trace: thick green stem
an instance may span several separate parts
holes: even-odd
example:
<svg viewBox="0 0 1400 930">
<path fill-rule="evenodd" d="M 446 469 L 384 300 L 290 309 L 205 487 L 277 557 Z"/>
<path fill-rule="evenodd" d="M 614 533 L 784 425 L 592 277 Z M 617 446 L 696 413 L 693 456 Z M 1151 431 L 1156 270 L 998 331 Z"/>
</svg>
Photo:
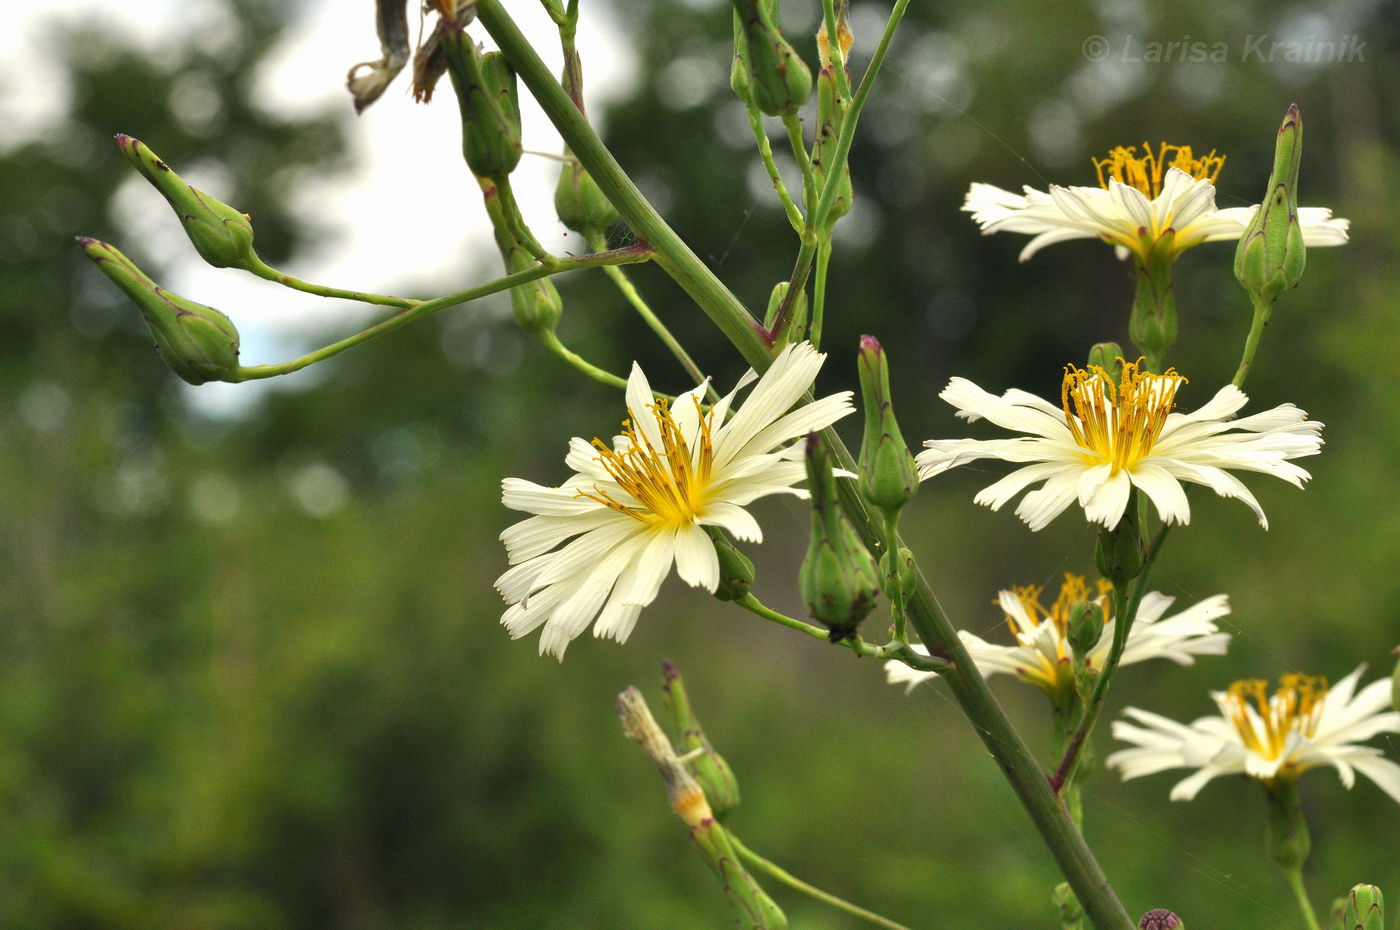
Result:
<svg viewBox="0 0 1400 930">
<path fill-rule="evenodd" d="M 653 256 L 644 246 L 638 245 L 619 250 L 559 261 L 552 270 L 541 266 L 513 274 L 470 289 L 418 304 L 366 330 L 295 359 L 282 363 L 239 368 L 239 381 L 264 379 L 288 374 L 329 358 L 360 344 L 393 331 L 432 313 L 468 302 L 560 272 L 595 267 L 643 262 Z"/>
<path fill-rule="evenodd" d="M 1269 321 L 1272 310 L 1272 303 L 1255 298 L 1251 326 L 1239 366 L 1232 382 L 1234 386 L 1241 387 L 1249 372 L 1263 332 Z"/>
<path fill-rule="evenodd" d="M 260 262 L 247 269 L 257 276 L 283 285 L 289 288 L 323 297 L 343 299 L 378 305 L 408 309 L 418 306 L 421 301 L 336 288 L 309 283 L 272 268 Z"/>
<path fill-rule="evenodd" d="M 910 930 L 903 925 L 844 900 L 797 878 L 772 862 L 754 852 L 745 846 L 731 830 L 728 835 L 731 845 L 741 860 L 750 867 L 758 870 L 802 893 L 847 913 L 889 930 Z"/>
<path fill-rule="evenodd" d="M 478 0 L 476 10 L 479 18 L 574 153 L 635 232 L 656 254 L 656 259 L 734 344 L 746 361 L 761 372 L 771 364 L 772 351 L 760 324 L 648 203 L 557 82 L 506 11 L 501 0 Z M 1095 858 L 1054 793 L 1036 759 L 994 697 L 920 572 L 913 590 L 906 595 L 909 621 L 931 652 L 954 665 L 945 675 L 953 694 L 1011 784 L 1091 919 L 1099 930 L 1130 930 L 1134 925 Z M 837 482 L 842 506 L 869 546 L 880 536 L 878 520 L 869 511 L 852 481 Z M 854 106 L 843 127 L 818 208 L 819 217 L 836 200 L 837 178 L 844 167 L 859 108 Z M 894 26 L 907 7 L 909 0 L 899 0 L 856 99 L 862 103 L 869 93 L 869 83 L 892 38 Z M 839 466 L 854 471 L 856 464 L 838 434 L 828 426 L 823 435 Z"/>
</svg>

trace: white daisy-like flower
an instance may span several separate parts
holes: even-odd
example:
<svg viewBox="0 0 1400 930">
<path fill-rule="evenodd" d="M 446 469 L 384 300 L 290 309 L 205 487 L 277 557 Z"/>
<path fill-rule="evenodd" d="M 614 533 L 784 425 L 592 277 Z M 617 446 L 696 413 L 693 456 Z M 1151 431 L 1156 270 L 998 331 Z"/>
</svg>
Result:
<svg viewBox="0 0 1400 930">
<path fill-rule="evenodd" d="M 1143 265 L 1168 229 L 1175 233 L 1171 245 L 1173 255 L 1203 242 L 1239 240 L 1260 206 L 1218 209 L 1215 202 L 1215 181 L 1226 158 L 1214 152 L 1195 158 L 1190 147 L 1161 144 L 1155 154 L 1147 143 L 1140 157 L 1135 146 L 1114 148 L 1106 159 L 1094 159 L 1100 187 L 1051 186 L 1048 193 L 1025 186 L 1023 196 L 985 183 L 972 183 L 962 209 L 970 213 L 984 233 L 1013 232 L 1034 236 L 1019 255 L 1024 262 L 1046 245 L 1079 238 L 1099 238 L 1115 246 L 1120 259 L 1133 253 Z M 1299 207 L 1298 215 L 1306 247 L 1344 245 L 1350 220 L 1333 217 L 1331 209 Z"/>
<path fill-rule="evenodd" d="M 847 391 L 792 409 L 811 386 L 825 358 L 806 342 L 787 347 L 758 381 L 744 403 L 728 417 L 738 391 L 756 379 L 751 370 L 730 393 L 706 411 L 702 405 L 704 383 L 670 403 L 655 399 L 644 372 L 634 364 L 625 393 L 629 419 L 611 445 L 572 438 L 566 464 L 577 472 L 556 489 L 513 477 L 503 480 L 503 504 L 534 515 L 501 533 L 512 566 L 495 584 L 509 606 L 501 621 L 515 639 L 543 626 L 539 651 L 562 658 L 567 646 L 596 619 L 593 633 L 625 642 L 642 608 L 651 603 L 674 562 L 678 575 L 690 585 L 715 591 L 720 579 L 717 555 L 704 527 L 715 525 L 741 541 L 761 541 L 761 528 L 744 507 L 759 498 L 780 493 L 806 497 L 808 492 L 791 487 L 805 476 L 802 443 L 788 444 L 854 411 Z"/>
<path fill-rule="evenodd" d="M 1020 586 L 998 592 L 998 601 L 1017 645 L 1007 646 L 992 644 L 965 630 L 958 633 L 979 671 L 986 677 L 1000 673 L 1010 674 L 1041 689 L 1056 703 L 1074 693 L 1075 681 L 1072 650 L 1068 638 L 1069 611 L 1078 600 L 1094 600 L 1104 611 L 1106 621 L 1098 643 L 1085 659 L 1092 668 L 1102 669 L 1112 645 L 1116 621 L 1111 612 L 1111 583 L 1100 579 L 1094 595 L 1083 577 L 1067 572 L 1058 596 L 1048 608 L 1043 604 L 1043 590 L 1039 585 Z M 1125 665 L 1160 658 L 1191 666 L 1196 655 L 1224 655 L 1229 647 L 1230 634 L 1220 632 L 1214 621 L 1230 613 L 1226 594 L 1212 596 L 1166 619 L 1161 619 L 1176 599 L 1154 591 L 1143 596 L 1119 663 Z M 915 670 L 897 660 L 886 662 L 887 681 L 892 684 L 905 684 L 909 691 L 922 682 L 938 677 L 938 673 Z M 927 655 L 922 646 L 913 647 Z"/>
<path fill-rule="evenodd" d="M 1335 767 L 1345 787 L 1351 788 L 1358 770 L 1400 802 L 1400 765 L 1383 757 L 1381 750 L 1360 744 L 1382 733 L 1400 733 L 1400 714 L 1390 709 L 1390 680 L 1376 680 L 1356 694 L 1364 664 L 1329 690 L 1325 678 L 1294 674 L 1283 676 L 1275 693 L 1269 697 L 1265 680 L 1244 680 L 1212 695 L 1221 715 L 1203 717 L 1187 725 L 1132 707 L 1123 713 L 1137 723 L 1114 721 L 1113 736 L 1136 746 L 1110 755 L 1105 764 L 1120 769 L 1125 780 L 1176 768 L 1194 768 L 1199 770 L 1172 788 L 1171 800 L 1191 800 L 1211 778 L 1241 773 L 1270 785 L 1292 781 L 1308 769 L 1325 765 Z"/>
<path fill-rule="evenodd" d="M 1116 386 L 1102 369 L 1067 366 L 1060 406 L 1015 388 L 998 398 L 964 378 L 953 378 L 939 397 L 958 408 L 957 415 L 970 421 L 985 418 L 998 426 L 1030 435 L 1001 440 L 930 440 L 916 459 L 923 479 L 976 460 L 992 458 L 1027 464 L 979 492 L 974 501 L 996 510 L 1032 484 L 1043 483 L 1024 497 L 1015 512 L 1034 530 L 1040 530 L 1077 500 L 1089 521 L 1111 528 L 1121 520 L 1133 487 L 1141 489 L 1155 505 L 1163 523 L 1189 523 L 1190 509 L 1181 482 L 1204 484 L 1222 496 L 1238 498 L 1251 507 L 1266 530 L 1268 521 L 1254 496 L 1229 470 L 1255 471 L 1279 477 L 1300 488 L 1311 475 L 1288 460 L 1319 453 L 1322 426 L 1290 403 L 1240 419 L 1230 419 L 1246 404 L 1247 396 L 1236 386 L 1224 385 L 1206 405 L 1191 413 L 1172 412 L 1176 391 L 1183 379 L 1173 371 L 1157 376 L 1127 363 Z"/>
</svg>

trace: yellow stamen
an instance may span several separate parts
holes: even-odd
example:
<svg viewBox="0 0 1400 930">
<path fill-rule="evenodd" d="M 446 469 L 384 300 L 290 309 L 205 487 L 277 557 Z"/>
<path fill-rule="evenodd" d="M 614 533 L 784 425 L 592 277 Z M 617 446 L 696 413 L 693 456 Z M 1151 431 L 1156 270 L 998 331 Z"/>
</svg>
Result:
<svg viewBox="0 0 1400 930">
<path fill-rule="evenodd" d="M 1051 606 L 1046 609 L 1042 599 L 1044 588 L 1038 585 L 1013 586 L 1011 590 L 1032 622 L 1029 627 L 1025 627 L 1011 614 L 1006 614 L 1006 621 L 1017 641 L 1026 646 L 1034 646 L 1034 630 L 1046 619 L 1052 620 L 1057 632 L 1055 658 L 1039 655 L 1040 666 L 1036 668 L 1021 668 L 1020 676 L 1052 694 L 1062 686 L 1072 686 L 1072 676 L 1069 672 L 1067 663 L 1070 657 L 1070 648 L 1068 644 L 1068 625 L 1071 608 L 1080 600 L 1097 601 L 1105 612 L 1105 623 L 1109 619 L 1111 607 L 1108 594 L 1112 589 L 1111 583 L 1103 579 L 1097 579 L 1097 594 L 1091 595 L 1086 579 L 1082 576 L 1066 572 L 1059 594 Z"/>
<path fill-rule="evenodd" d="M 1295 733 L 1305 737 L 1312 737 L 1320 720 L 1328 691 L 1328 682 L 1324 677 L 1290 674 L 1281 677 L 1279 687 L 1271 698 L 1267 692 L 1268 684 L 1265 680 L 1252 679 L 1237 681 L 1226 692 L 1226 713 L 1246 747 L 1269 760 L 1276 760 L 1283 754 L 1289 735 Z"/>
<path fill-rule="evenodd" d="M 633 411 L 633 421 L 624 421 L 623 432 L 629 442 L 625 451 L 617 452 L 598 439 L 592 441 L 598 452 L 598 460 L 622 489 L 637 502 L 637 506 L 624 504 L 596 486 L 593 493 L 579 491 L 580 496 L 587 497 L 649 525 L 676 526 L 690 522 L 704 505 L 713 463 L 713 446 L 710 420 L 695 399 L 699 421 L 699 447 L 692 452 L 665 399 L 660 399 L 648 407 L 654 411 L 661 443 L 661 449 L 655 448 L 645 433 L 632 425 L 637 417 Z"/>
<path fill-rule="evenodd" d="M 1176 146 L 1161 142 L 1155 154 L 1148 143 L 1143 144 L 1144 154 L 1139 157 L 1136 146 L 1118 146 L 1111 150 L 1107 158 L 1092 160 L 1097 172 L 1100 187 L 1107 190 L 1110 178 L 1136 188 L 1151 200 L 1160 195 L 1163 175 L 1168 168 L 1177 168 L 1197 180 L 1206 179 L 1214 184 L 1223 166 L 1226 156 L 1217 154 L 1213 148 L 1207 156 L 1195 157 L 1190 146 Z"/>
<path fill-rule="evenodd" d="M 1062 387 L 1062 404 L 1069 428 L 1077 444 L 1088 452 L 1085 460 L 1093 464 L 1110 464 L 1114 473 L 1121 469 L 1129 469 L 1150 453 L 1174 404 L 1175 392 L 1185 380 L 1172 369 L 1159 376 L 1139 369 L 1138 363 L 1124 363 L 1119 384 L 1115 387 L 1103 369 L 1093 365 L 1087 370 L 1068 365 Z"/>
</svg>

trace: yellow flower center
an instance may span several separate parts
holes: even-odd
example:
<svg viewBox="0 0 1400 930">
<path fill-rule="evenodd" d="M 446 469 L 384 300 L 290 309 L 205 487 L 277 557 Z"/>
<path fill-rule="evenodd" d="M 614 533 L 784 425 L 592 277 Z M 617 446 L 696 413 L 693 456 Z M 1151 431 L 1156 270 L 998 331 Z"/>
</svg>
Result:
<svg viewBox="0 0 1400 930">
<path fill-rule="evenodd" d="M 648 406 L 655 412 L 661 446 L 655 447 L 644 431 L 635 429 L 633 421 L 623 421 L 623 433 L 629 441 L 626 451 L 616 452 L 599 439 L 592 440 L 600 462 L 619 486 L 637 502 L 637 506 L 622 503 L 595 485 L 593 494 L 580 490 L 579 496 L 587 497 L 652 526 L 677 526 L 690 522 L 704 505 L 713 463 L 713 446 L 710 422 L 695 399 L 700 426 L 699 447 L 693 454 L 665 399 L 660 399 Z"/>
<path fill-rule="evenodd" d="M 1161 142 L 1156 153 L 1147 142 L 1143 144 L 1144 155 L 1138 156 L 1136 146 L 1118 146 L 1111 150 L 1107 158 L 1092 160 L 1097 172 L 1100 187 L 1107 190 L 1110 178 L 1137 189 L 1150 199 L 1154 199 L 1160 194 L 1163 174 L 1168 168 L 1176 168 L 1196 179 L 1208 179 L 1213 185 L 1225 161 L 1225 155 L 1218 155 L 1213 148 L 1207 156 L 1195 157 L 1190 146 L 1176 146 Z"/>
<path fill-rule="evenodd" d="M 1068 426 L 1077 444 L 1087 452 L 1086 461 L 1092 464 L 1110 464 L 1114 473 L 1121 469 L 1129 469 L 1150 453 L 1173 407 L 1175 394 L 1180 384 L 1187 381 L 1173 370 L 1157 375 L 1139 369 L 1138 363 L 1124 363 L 1119 383 L 1115 386 L 1102 368 L 1093 365 L 1087 370 L 1068 365 L 1062 387 L 1062 403 Z"/>
<path fill-rule="evenodd" d="M 1041 622 L 1047 618 L 1053 621 L 1062 644 L 1067 639 L 1070 610 L 1080 600 L 1091 601 L 1103 599 L 1112 589 L 1112 584 L 1104 579 L 1097 579 L 1097 594 L 1091 596 L 1089 587 L 1084 576 L 1066 572 L 1059 594 L 1051 606 L 1047 609 L 1043 604 L 1042 597 L 1044 589 L 1040 585 L 1012 586 L 1012 591 L 1032 621 L 1032 626 L 1023 630 L 1015 617 L 1008 614 L 1006 618 L 1009 627 L 1019 640 L 1024 635 L 1028 637 Z M 1105 623 L 1109 617 L 1109 603 L 1104 599 Z"/>
<path fill-rule="evenodd" d="M 1278 689 L 1271 698 L 1267 695 L 1267 681 L 1254 679 L 1237 681 L 1226 692 L 1226 709 L 1228 718 L 1246 747 L 1269 760 L 1276 760 L 1283 754 L 1289 735 L 1295 733 L 1305 737 L 1313 736 L 1320 720 L 1328 690 L 1327 680 L 1323 677 L 1290 674 L 1282 676 Z M 1251 710 L 1258 716 L 1252 717 Z"/>
</svg>

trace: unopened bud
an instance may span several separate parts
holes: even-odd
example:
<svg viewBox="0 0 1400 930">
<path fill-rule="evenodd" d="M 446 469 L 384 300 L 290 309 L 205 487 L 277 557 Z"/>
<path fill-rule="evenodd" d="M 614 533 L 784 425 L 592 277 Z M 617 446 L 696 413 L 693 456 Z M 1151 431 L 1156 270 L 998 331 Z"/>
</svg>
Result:
<svg viewBox="0 0 1400 930">
<path fill-rule="evenodd" d="M 740 803 L 740 790 L 732 770 L 725 759 L 713 749 L 692 709 L 679 670 L 667 660 L 663 664 L 664 688 L 680 737 L 681 748 L 690 770 L 705 792 L 715 816 L 721 818 Z"/>
<path fill-rule="evenodd" d="M 806 459 L 812 510 L 811 534 L 808 551 L 799 571 L 799 583 L 804 601 L 812 617 L 828 627 L 833 643 L 854 636 L 858 625 L 873 610 L 879 591 L 879 574 L 875 561 L 842 511 L 837 496 L 835 480 L 824 444 L 816 433 L 807 438 Z"/>
<path fill-rule="evenodd" d="M 476 43 L 465 31 L 444 25 L 442 43 L 449 73 L 458 99 L 462 125 L 462 145 L 464 157 L 471 171 L 478 177 L 498 177 L 510 174 L 518 164 L 522 154 L 520 111 L 515 73 L 501 52 L 482 53 Z"/>
<path fill-rule="evenodd" d="M 1100 575 L 1118 585 L 1131 580 L 1142 572 L 1144 558 L 1143 545 L 1138 527 L 1138 517 L 1135 499 L 1130 499 L 1129 504 L 1118 524 L 1112 528 L 1100 528 L 1096 551 L 1096 563 Z"/>
<path fill-rule="evenodd" d="M 1306 254 L 1301 225 L 1297 213 L 1297 194 L 1302 145 L 1302 121 L 1297 105 L 1291 105 L 1278 133 L 1274 163 L 1265 198 L 1239 242 L 1235 258 L 1235 275 L 1259 303 L 1270 304 L 1284 291 L 1296 286 L 1304 270 Z"/>
<path fill-rule="evenodd" d="M 755 570 L 753 564 L 728 538 L 720 528 L 711 526 L 704 528 L 712 540 L 719 562 L 720 581 L 714 596 L 721 601 L 739 600 L 746 595 L 755 577 Z"/>
<path fill-rule="evenodd" d="M 174 171 L 143 143 L 127 135 L 118 134 L 116 140 L 123 154 L 160 192 L 174 209 L 193 245 L 204 260 L 215 267 L 233 267 L 249 270 L 263 267 L 253 248 L 254 233 L 248 216 L 183 181 Z"/>
<path fill-rule="evenodd" d="M 605 231 L 619 220 L 618 212 L 579 161 L 566 150 L 566 162 L 555 191 L 554 202 L 556 213 L 561 222 L 570 229 L 583 234 Z"/>
<path fill-rule="evenodd" d="M 1062 882 L 1053 890 L 1052 901 L 1058 914 L 1062 930 L 1083 930 L 1085 914 L 1082 907 L 1073 891 L 1067 883 Z"/>
<path fill-rule="evenodd" d="M 1071 606 L 1067 624 L 1068 638 L 1077 660 L 1083 662 L 1099 642 L 1104 628 L 1104 610 L 1098 603 L 1093 601 L 1081 600 Z"/>
<path fill-rule="evenodd" d="M 771 116 L 794 115 L 811 94 L 812 80 L 810 71 L 776 26 L 776 4 L 751 0 L 734 0 L 735 8 L 740 18 L 745 40 L 748 63 L 747 99 L 762 112 Z"/>
<path fill-rule="evenodd" d="M 1121 346 L 1115 342 L 1096 343 L 1091 349 L 1088 358 L 1088 368 L 1097 367 L 1104 371 L 1110 384 L 1118 384 L 1121 379 L 1121 373 L 1125 357 Z"/>
<path fill-rule="evenodd" d="M 1159 908 L 1146 912 L 1139 922 L 1139 930 L 1184 930 L 1184 924 L 1176 914 L 1164 908 Z"/>
<path fill-rule="evenodd" d="M 78 242 L 89 259 L 138 305 L 154 337 L 157 350 L 170 369 L 184 380 L 195 385 L 211 381 L 238 381 L 239 334 L 231 320 L 222 312 L 179 296 L 159 287 L 125 256 L 112 246 L 92 238 L 80 237 Z"/>
<path fill-rule="evenodd" d="M 905 547 L 900 547 L 894 555 L 895 567 L 898 573 L 901 590 L 907 595 L 912 591 L 917 582 L 917 573 L 914 556 L 911 550 Z M 882 577 L 889 577 L 892 571 L 891 562 L 891 553 L 887 551 L 882 557 L 880 563 Z"/>
<path fill-rule="evenodd" d="M 1365 884 L 1360 884 L 1353 887 L 1348 896 L 1343 920 L 1344 930 L 1384 930 L 1384 909 L 1382 892 L 1377 886 Z"/>
<path fill-rule="evenodd" d="M 903 438 L 894 414 L 890 395 L 887 358 L 880 344 L 873 336 L 861 336 L 858 368 L 865 419 L 863 440 L 860 454 L 859 477 L 862 494 L 872 504 L 888 513 L 898 512 L 914 495 L 919 483 L 916 463 Z"/>
</svg>

